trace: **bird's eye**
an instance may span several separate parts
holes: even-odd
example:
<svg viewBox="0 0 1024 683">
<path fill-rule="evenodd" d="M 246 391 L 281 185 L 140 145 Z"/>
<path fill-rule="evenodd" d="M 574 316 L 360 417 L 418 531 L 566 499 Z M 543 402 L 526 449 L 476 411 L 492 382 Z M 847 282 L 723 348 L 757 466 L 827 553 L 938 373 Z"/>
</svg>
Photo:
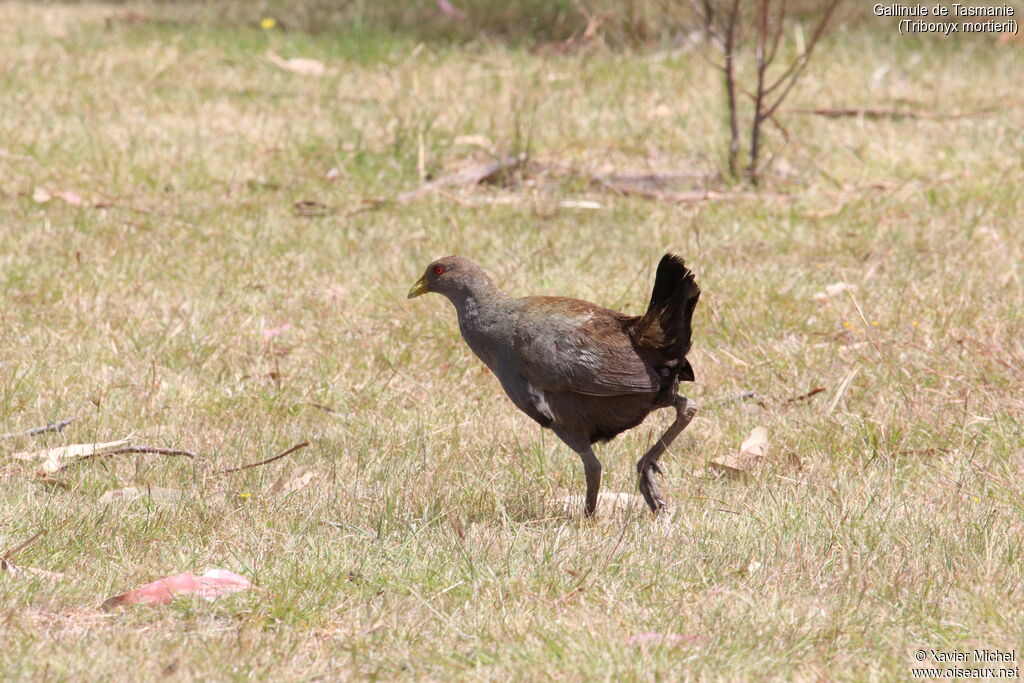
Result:
<svg viewBox="0 0 1024 683">
<path fill-rule="evenodd" d="M 435 274 L 440 275 L 444 273 L 445 271 L 445 267 L 441 265 L 437 265 L 434 269 Z"/>
</svg>

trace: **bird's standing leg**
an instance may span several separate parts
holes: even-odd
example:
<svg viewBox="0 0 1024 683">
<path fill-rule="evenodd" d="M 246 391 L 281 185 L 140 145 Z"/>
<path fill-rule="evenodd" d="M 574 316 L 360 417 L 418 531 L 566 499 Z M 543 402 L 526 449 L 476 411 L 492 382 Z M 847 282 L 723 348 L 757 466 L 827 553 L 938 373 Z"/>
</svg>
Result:
<svg viewBox="0 0 1024 683">
<path fill-rule="evenodd" d="M 602 474 L 602 466 L 590 447 L 588 446 L 585 452 L 581 452 L 580 456 L 583 462 L 587 487 L 585 505 L 585 512 L 587 516 L 591 516 L 595 515 Z"/>
<path fill-rule="evenodd" d="M 662 436 L 637 463 L 637 470 L 639 477 L 639 489 L 645 500 L 653 512 L 657 513 L 667 505 L 661 496 L 654 475 L 663 473 L 657 462 L 676 437 L 687 427 L 697 411 L 698 407 L 696 402 L 688 398 L 676 395 L 672 404 L 676 411 L 676 419 L 668 428 Z"/>
<path fill-rule="evenodd" d="M 592 450 L 589 439 L 585 436 L 570 434 L 559 430 L 555 430 L 556 435 L 579 455 L 583 463 L 586 480 L 585 514 L 589 517 L 595 514 L 601 482 L 602 470 L 601 464 Z"/>
</svg>

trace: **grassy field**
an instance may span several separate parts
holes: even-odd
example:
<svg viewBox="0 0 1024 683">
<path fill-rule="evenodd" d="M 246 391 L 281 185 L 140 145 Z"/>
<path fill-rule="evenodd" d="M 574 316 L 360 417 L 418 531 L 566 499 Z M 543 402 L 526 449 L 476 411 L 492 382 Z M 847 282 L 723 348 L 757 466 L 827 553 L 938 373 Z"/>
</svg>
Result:
<svg viewBox="0 0 1024 683">
<path fill-rule="evenodd" d="M 590 174 L 684 171 L 717 190 L 725 140 L 722 90 L 700 44 L 622 52 L 589 45 L 564 56 L 489 40 L 450 45 L 399 33 L 297 31 L 191 21 L 117 5 L 0 5 L 0 433 L 76 416 L 64 432 L 0 440 L 0 555 L 45 529 L 48 533 L 9 560 L 62 576 L 0 573 L 0 676 L 39 679 L 542 679 L 909 679 L 917 650 L 1024 649 L 1024 284 L 1023 44 L 988 37 L 900 37 L 890 19 L 843 26 L 824 44 L 787 107 L 902 106 L 937 118 L 829 119 L 790 112 L 780 117 L 793 142 L 769 128 L 773 160 L 760 199 L 677 203 L 599 191 Z M 558 499 L 584 490 L 578 457 L 515 410 L 458 335 L 454 312 L 440 297 L 404 298 L 430 259 L 453 252 L 474 258 L 512 293 L 573 295 L 630 312 L 644 308 L 658 258 L 668 249 L 686 257 L 703 287 L 692 360 L 699 381 L 684 390 L 704 407 L 664 460 L 671 515 L 656 520 L 637 505 L 587 519 Z M 184 598 L 167 607 L 99 610 L 105 598 L 169 574 L 213 567 L 239 571 L 260 587 L 210 603 Z M 135 445 L 191 449 L 199 459 L 128 455 L 84 460 L 43 478 L 14 452 L 130 437 Z M 444 189 L 404 204 L 391 198 L 492 154 L 529 153 L 530 165 L 505 184 Z M 633 463 L 672 418 L 664 411 L 601 449 L 606 491 L 636 493 Z M 768 428 L 769 455 L 743 479 L 720 476 L 704 464 L 733 452 L 756 425 Z M 103 492 L 128 486 L 178 488 L 180 501 L 99 502 Z M 305 77 L 269 63 L 267 52 L 322 61 L 327 73 Z M 309 486 L 283 497 L 268 490 L 303 467 L 315 474 Z M 308 440 L 311 446 L 266 466 L 219 474 Z"/>
</svg>

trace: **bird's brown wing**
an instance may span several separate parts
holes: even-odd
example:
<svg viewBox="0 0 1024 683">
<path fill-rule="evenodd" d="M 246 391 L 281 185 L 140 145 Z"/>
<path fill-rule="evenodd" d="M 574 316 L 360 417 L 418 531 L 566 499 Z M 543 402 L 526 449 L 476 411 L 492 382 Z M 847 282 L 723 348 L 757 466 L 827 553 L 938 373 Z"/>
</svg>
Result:
<svg viewBox="0 0 1024 683">
<path fill-rule="evenodd" d="M 657 392 L 659 388 L 659 377 L 639 354 L 627 330 L 638 320 L 581 300 L 556 297 L 530 297 L 525 299 L 516 326 L 515 345 L 525 379 L 534 387 L 546 391 L 576 393 L 595 396 L 613 396 Z"/>
</svg>

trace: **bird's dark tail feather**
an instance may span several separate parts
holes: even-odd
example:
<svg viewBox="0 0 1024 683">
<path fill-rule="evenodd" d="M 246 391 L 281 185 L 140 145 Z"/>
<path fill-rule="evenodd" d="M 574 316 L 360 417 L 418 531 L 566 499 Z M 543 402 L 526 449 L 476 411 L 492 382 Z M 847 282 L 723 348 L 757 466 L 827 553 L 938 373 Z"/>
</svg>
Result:
<svg viewBox="0 0 1024 683">
<path fill-rule="evenodd" d="M 655 281 L 648 309 L 636 324 L 635 338 L 638 345 L 654 353 L 658 363 L 670 368 L 678 368 L 678 379 L 694 381 L 693 370 L 685 358 L 691 347 L 692 319 L 701 291 L 692 272 L 680 257 L 667 253 L 661 260 L 657 269 Z"/>
</svg>

